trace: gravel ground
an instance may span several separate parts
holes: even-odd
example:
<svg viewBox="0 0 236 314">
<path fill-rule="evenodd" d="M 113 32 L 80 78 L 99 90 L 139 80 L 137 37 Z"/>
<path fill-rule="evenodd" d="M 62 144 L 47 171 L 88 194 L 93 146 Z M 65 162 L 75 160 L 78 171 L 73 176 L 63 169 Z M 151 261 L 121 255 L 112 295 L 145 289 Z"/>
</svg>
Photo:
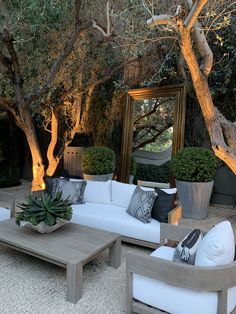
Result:
<svg viewBox="0 0 236 314">
<path fill-rule="evenodd" d="M 126 244 L 122 244 L 122 265 L 116 270 L 108 266 L 108 256 L 107 252 L 101 254 L 93 261 L 88 264 L 84 268 L 83 297 L 76 305 L 66 302 L 65 298 L 66 286 L 66 274 L 64 269 L 48 263 L 15 251 L 0 245 L 0 280 L 1 284 L 0 289 L 0 314 L 7 314 L 29 313 L 34 314 L 72 314 L 76 313 L 87 314 L 116 314 L 125 313 L 125 253 L 127 250 L 148 252 L 151 250 Z M 207 230 L 219 222 L 227 219 L 231 222 L 236 236 L 236 209 L 226 207 L 210 206 L 209 211 L 209 216 L 207 219 L 198 221 L 181 218 L 180 225 Z M 30 182 L 23 180 L 21 186 L 10 188 L 1 189 L 15 194 L 17 201 L 22 202 L 30 191 Z"/>
</svg>

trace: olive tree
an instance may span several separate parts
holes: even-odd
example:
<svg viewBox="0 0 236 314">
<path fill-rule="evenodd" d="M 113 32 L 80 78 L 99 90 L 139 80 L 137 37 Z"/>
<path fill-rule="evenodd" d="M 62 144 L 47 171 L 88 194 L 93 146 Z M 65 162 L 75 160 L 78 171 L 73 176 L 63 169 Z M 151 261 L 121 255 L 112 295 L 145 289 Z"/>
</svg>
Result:
<svg viewBox="0 0 236 314">
<path fill-rule="evenodd" d="M 144 1 L 142 1 L 143 4 L 153 17 L 147 20 L 147 25 L 151 28 L 157 27 L 168 28 L 169 31 L 173 31 L 178 34 L 178 38 L 181 52 L 190 72 L 194 88 L 205 122 L 210 138 L 213 150 L 216 156 L 225 162 L 232 171 L 236 174 L 236 122 L 232 122 L 226 119 L 213 104 L 211 92 L 208 83 L 208 77 L 211 71 L 213 62 L 213 54 L 206 37 L 206 29 L 213 27 L 220 27 L 227 26 L 231 19 L 231 13 L 235 11 L 235 1 L 219 1 L 219 2 L 203 0 L 188 0 L 184 1 L 173 1 L 172 4 L 177 4 L 175 13 L 163 12 L 163 14 L 155 15 L 149 8 L 148 4 Z M 202 25 L 202 20 L 201 11 L 207 19 L 208 25 Z M 218 13 L 213 4 L 218 6 Z"/>
</svg>

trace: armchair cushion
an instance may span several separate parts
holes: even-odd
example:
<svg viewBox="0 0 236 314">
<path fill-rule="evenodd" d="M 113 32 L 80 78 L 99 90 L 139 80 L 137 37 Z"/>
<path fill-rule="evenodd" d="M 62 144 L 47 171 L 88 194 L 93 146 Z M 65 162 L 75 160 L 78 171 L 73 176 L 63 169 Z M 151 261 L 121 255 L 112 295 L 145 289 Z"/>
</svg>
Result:
<svg viewBox="0 0 236 314">
<path fill-rule="evenodd" d="M 0 221 L 8 219 L 10 219 L 11 213 L 11 211 L 7 208 L 0 207 Z"/>
<path fill-rule="evenodd" d="M 181 314 L 217 314 L 217 293 L 213 292 L 204 292 L 196 291 L 191 289 L 181 288 L 162 282 L 136 274 L 133 274 L 133 297 L 141 302 L 170 313 Z M 154 256 L 171 261 L 173 258 L 174 248 L 164 247 L 162 246 L 154 251 L 151 255 Z M 236 305 L 236 287 L 228 289 L 228 304 L 227 313 L 230 313 Z"/>
<path fill-rule="evenodd" d="M 234 234 L 231 225 L 229 221 L 223 221 L 215 226 L 209 231 L 207 233 L 204 237 L 200 243 L 196 254 L 195 265 L 200 266 L 215 266 L 226 265 L 230 263 L 234 260 L 235 248 Z"/>
</svg>

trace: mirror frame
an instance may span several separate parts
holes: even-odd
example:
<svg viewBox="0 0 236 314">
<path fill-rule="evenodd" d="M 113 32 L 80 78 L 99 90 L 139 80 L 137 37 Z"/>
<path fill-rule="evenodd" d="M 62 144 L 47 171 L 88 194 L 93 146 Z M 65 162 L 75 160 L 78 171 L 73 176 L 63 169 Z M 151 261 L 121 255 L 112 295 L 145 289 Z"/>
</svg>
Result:
<svg viewBox="0 0 236 314">
<path fill-rule="evenodd" d="M 132 89 L 128 91 L 126 98 L 126 104 L 124 105 L 123 116 L 123 129 L 122 133 L 121 156 L 120 170 L 119 177 L 119 181 L 124 182 L 129 182 L 129 176 L 130 160 L 132 153 L 133 131 L 134 102 L 134 100 L 140 100 L 149 98 L 168 97 L 172 96 L 175 97 L 175 104 L 174 119 L 173 130 L 172 153 L 172 157 L 174 157 L 179 149 L 184 147 L 185 116 L 186 114 L 186 89 L 184 84 L 173 85 L 147 88 Z"/>
</svg>

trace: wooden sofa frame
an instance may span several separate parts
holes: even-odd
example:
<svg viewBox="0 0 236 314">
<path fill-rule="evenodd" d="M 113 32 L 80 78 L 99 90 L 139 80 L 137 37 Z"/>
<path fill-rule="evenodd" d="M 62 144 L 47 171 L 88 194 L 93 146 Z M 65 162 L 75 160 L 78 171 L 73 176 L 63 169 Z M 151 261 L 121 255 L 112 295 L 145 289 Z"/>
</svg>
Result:
<svg viewBox="0 0 236 314">
<path fill-rule="evenodd" d="M 180 202 L 178 201 L 176 205 L 168 214 L 168 224 L 178 225 L 178 221 L 182 216 L 182 207 Z M 150 242 L 149 241 L 139 240 L 134 238 L 122 236 L 121 239 L 124 243 L 125 242 L 150 248 L 156 248 L 160 245 L 159 244 Z M 161 238 L 160 239 L 161 241 Z"/>
<path fill-rule="evenodd" d="M 10 216 L 11 218 L 15 217 L 15 196 L 12 194 L 6 192 L 0 191 L 0 202 L 2 202 L 6 203 L 8 208 L 9 208 L 10 212 Z"/>
<path fill-rule="evenodd" d="M 160 281 L 174 286 L 202 291 L 213 291 L 218 293 L 218 297 L 217 314 L 227 314 L 227 298 L 228 288 L 236 286 L 236 260 L 229 265 L 213 267 L 201 267 L 178 263 L 139 253 L 127 252 L 126 257 L 126 314 L 134 313 L 147 314 L 163 314 L 164 312 L 134 299 L 133 298 L 133 273 L 134 273 Z M 189 233 L 192 229 L 166 224 L 161 224 L 161 243 L 162 245 L 168 240 L 180 241 L 183 237 Z M 236 308 L 230 313 L 235 314 L 236 312 Z"/>
</svg>

